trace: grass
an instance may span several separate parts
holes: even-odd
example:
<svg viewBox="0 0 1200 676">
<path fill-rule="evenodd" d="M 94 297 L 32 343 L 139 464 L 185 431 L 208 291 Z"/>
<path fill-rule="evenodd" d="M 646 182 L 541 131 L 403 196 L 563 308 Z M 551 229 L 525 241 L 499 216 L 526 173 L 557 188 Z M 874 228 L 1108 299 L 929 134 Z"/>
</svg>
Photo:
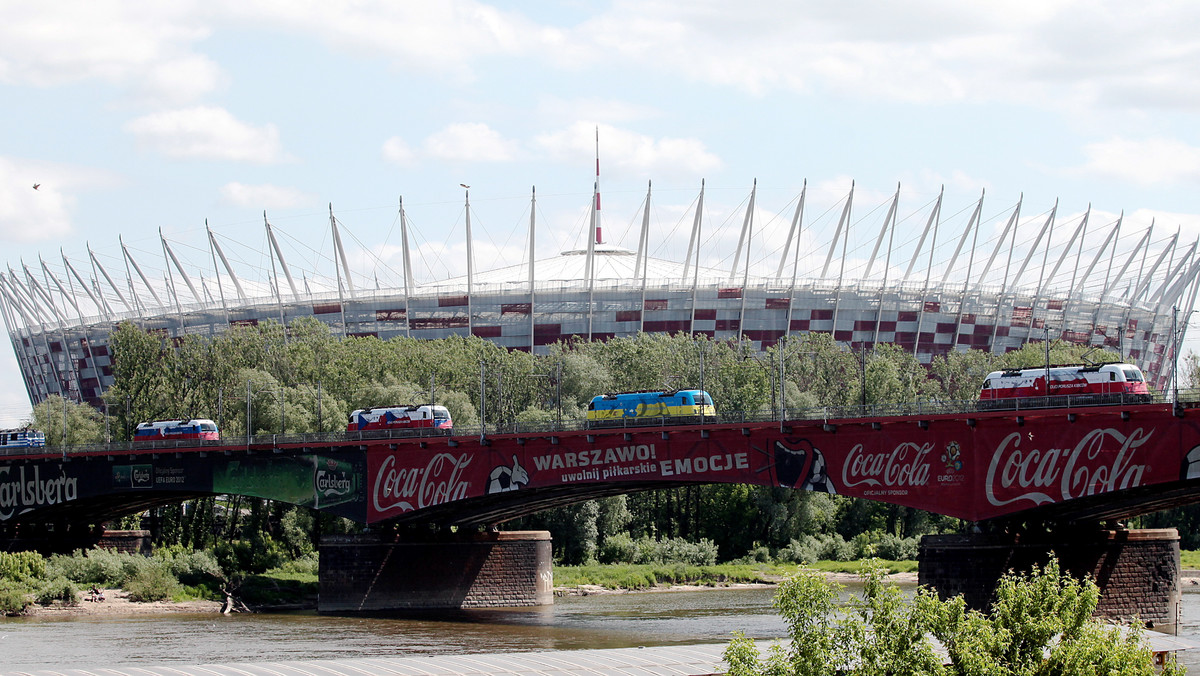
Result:
<svg viewBox="0 0 1200 676">
<path fill-rule="evenodd" d="M 683 564 L 626 564 L 567 566 L 554 566 L 554 586 L 571 588 L 586 585 L 595 585 L 610 589 L 646 589 L 662 585 L 682 584 L 705 586 L 715 586 L 738 583 L 775 583 L 795 573 L 801 566 L 785 563 L 757 563 L 753 564 L 721 564 L 710 566 L 691 566 Z M 825 572 L 857 573 L 862 565 L 859 561 L 845 562 L 824 561 L 804 567 Z M 916 561 L 879 561 L 891 573 L 916 571 Z"/>
<path fill-rule="evenodd" d="M 209 584 L 191 585 L 186 585 L 180 584 L 171 595 L 169 600 L 173 602 L 184 602 L 201 600 L 214 601 L 224 601 L 224 596 L 219 589 L 217 583 L 207 583 Z"/>
<path fill-rule="evenodd" d="M 1200 550 L 1181 551 L 1181 567 L 1184 569 L 1200 569 Z"/>
<path fill-rule="evenodd" d="M 857 574 L 862 566 L 862 561 L 820 561 L 803 567 L 831 573 L 846 573 Z M 918 562 L 914 560 L 895 561 L 876 559 L 880 566 L 886 569 L 889 574 L 917 572 Z"/>
</svg>

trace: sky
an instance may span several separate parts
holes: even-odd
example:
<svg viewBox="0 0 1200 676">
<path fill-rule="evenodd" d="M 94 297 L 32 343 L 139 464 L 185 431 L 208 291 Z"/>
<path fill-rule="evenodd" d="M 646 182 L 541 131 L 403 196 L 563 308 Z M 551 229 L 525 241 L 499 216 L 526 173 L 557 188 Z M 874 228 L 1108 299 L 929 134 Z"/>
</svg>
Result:
<svg viewBox="0 0 1200 676">
<path fill-rule="evenodd" d="M 1200 77 L 1200 3 L 1051 0 L 966 3 L 954 0 L 730 3 L 713 0 L 551 1 L 521 3 L 221 0 L 187 1 L 67 0 L 0 4 L 0 242 L 7 266 L 89 267 L 89 247 L 105 268 L 123 274 L 122 241 L 153 278 L 167 273 L 160 233 L 198 279 L 213 272 L 205 224 L 247 278 L 270 268 L 263 217 L 277 230 L 288 265 L 330 276 L 330 213 L 336 216 L 360 285 L 395 286 L 399 275 L 398 205 L 403 198 L 419 282 L 465 272 L 465 220 L 469 212 L 479 269 L 526 262 L 532 191 L 536 188 L 537 258 L 584 245 L 598 152 L 603 227 L 607 241 L 635 249 L 647 190 L 651 189 L 651 254 L 682 261 L 702 180 L 705 188 L 704 264 L 729 270 L 752 186 L 756 186 L 751 269 L 774 273 L 797 198 L 807 185 L 801 257 L 815 266 L 824 260 L 853 182 L 846 275 L 862 269 L 892 196 L 899 190 L 896 255 L 888 274 L 902 275 L 911 257 L 940 274 L 982 194 L 978 256 L 986 256 L 1018 202 L 1022 203 L 1016 245 L 1029 247 L 1053 206 L 1059 204 L 1051 243 L 1072 259 L 1088 260 L 1123 214 L 1115 251 L 1130 251 L 1152 221 L 1154 252 L 1179 232 L 1180 249 L 1200 237 Z M 0 423 L 13 424 L 30 412 L 14 356 L 7 347 L 0 354 Z M 928 262 L 916 247 L 934 201 L 943 189 L 942 233 Z M 1087 214 L 1088 226 L 1073 250 L 1066 243 Z M 1194 319 L 1185 350 L 1200 351 Z"/>
</svg>

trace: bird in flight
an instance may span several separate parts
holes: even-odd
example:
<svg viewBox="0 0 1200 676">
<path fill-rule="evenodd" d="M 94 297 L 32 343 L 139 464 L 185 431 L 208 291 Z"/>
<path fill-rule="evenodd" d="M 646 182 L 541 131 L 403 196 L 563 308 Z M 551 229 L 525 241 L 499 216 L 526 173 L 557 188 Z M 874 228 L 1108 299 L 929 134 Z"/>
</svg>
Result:
<svg viewBox="0 0 1200 676">
<path fill-rule="evenodd" d="M 40 183 L 36 183 L 32 186 L 35 190 L 39 189 L 40 185 Z"/>
<path fill-rule="evenodd" d="M 471 187 L 465 184 L 461 183 L 460 182 L 460 187 L 463 187 L 464 189 L 468 189 Z"/>
</svg>

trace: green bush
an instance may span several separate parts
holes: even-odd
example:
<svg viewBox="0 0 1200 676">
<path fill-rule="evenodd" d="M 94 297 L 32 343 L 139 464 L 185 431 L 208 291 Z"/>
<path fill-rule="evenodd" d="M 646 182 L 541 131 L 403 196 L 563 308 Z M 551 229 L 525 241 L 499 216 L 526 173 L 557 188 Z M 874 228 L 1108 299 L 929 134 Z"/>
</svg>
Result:
<svg viewBox="0 0 1200 676">
<path fill-rule="evenodd" d="M 876 541 L 878 533 L 870 532 L 860 532 L 853 537 L 850 541 L 850 545 L 852 549 L 852 559 L 865 559 L 875 557 L 877 548 Z"/>
<path fill-rule="evenodd" d="M 166 565 L 159 562 L 154 562 L 141 568 L 135 575 L 125 582 L 124 588 L 131 600 L 137 602 L 144 602 L 163 601 L 172 597 L 177 591 L 179 584 Z"/>
<path fill-rule="evenodd" d="M 789 546 L 780 551 L 780 558 L 786 561 L 804 564 L 810 564 L 820 561 L 850 561 L 855 560 L 855 546 L 836 534 L 805 535 L 798 540 L 791 540 Z"/>
<path fill-rule="evenodd" d="M 821 561 L 854 561 L 865 558 L 879 558 L 891 561 L 907 561 L 916 559 L 919 548 L 919 538 L 903 538 L 890 534 L 873 533 L 861 533 L 849 543 L 836 534 L 807 535 L 800 538 L 791 540 L 789 544 L 778 552 L 778 558 L 782 561 L 808 565 Z"/>
<path fill-rule="evenodd" d="M 657 541 L 647 537 L 642 537 L 635 544 L 637 551 L 637 558 L 635 563 L 681 563 L 700 566 L 715 565 L 717 560 L 718 549 L 715 543 L 707 539 L 702 539 L 698 542 L 690 542 L 682 538 L 674 538 Z"/>
<path fill-rule="evenodd" d="M 319 556 L 317 552 L 311 552 L 293 560 L 286 561 L 279 565 L 266 571 L 265 574 L 270 575 L 279 575 L 308 576 L 317 577 L 319 570 Z"/>
<path fill-rule="evenodd" d="M 178 581 L 186 585 L 198 585 L 204 583 L 209 583 L 226 579 L 225 574 L 213 553 L 207 550 L 189 550 L 177 545 L 155 551 L 154 559 L 161 561 Z"/>
<path fill-rule="evenodd" d="M 47 563 L 47 574 L 52 577 L 64 577 L 78 584 L 111 587 L 124 587 L 127 580 L 139 573 L 151 561 L 142 555 L 122 553 L 100 548 L 96 548 L 89 550 L 78 550 L 70 555 L 56 555 L 51 557 Z"/>
<path fill-rule="evenodd" d="M 27 582 L 44 578 L 46 574 L 46 561 L 39 553 L 26 551 L 24 552 L 0 552 L 0 580 L 8 580 L 16 582 Z"/>
<path fill-rule="evenodd" d="M 40 585 L 35 592 L 35 600 L 40 605 L 47 606 L 57 602 L 70 606 L 77 606 L 79 602 L 79 589 L 74 583 L 65 577 L 60 576 L 47 581 Z"/>
<path fill-rule="evenodd" d="M 213 551 L 220 566 L 223 570 L 240 572 L 246 574 L 259 574 L 279 566 L 291 560 L 282 544 L 258 532 L 250 540 L 238 540 L 218 542 Z"/>
<path fill-rule="evenodd" d="M 919 552 L 919 537 L 902 538 L 891 534 L 885 534 L 880 538 L 874 554 L 880 558 L 894 561 L 907 560 L 916 560 Z"/>
<path fill-rule="evenodd" d="M 0 579 L 0 616 L 22 614 L 32 603 L 27 590 L 23 585 L 6 580 Z"/>
<path fill-rule="evenodd" d="M 598 561 L 603 564 L 623 563 L 630 564 L 636 561 L 638 554 L 638 546 L 627 533 L 617 533 L 606 538 L 597 553 Z"/>
<path fill-rule="evenodd" d="M 781 674 L 978 674 L 1001 676 L 1100 674 L 1115 676 L 1183 675 L 1185 668 L 1169 663 L 1158 672 L 1137 624 L 1126 634 L 1093 618 L 1100 591 L 1090 579 L 1077 580 L 1061 572 L 1056 560 L 1023 576 L 1006 575 L 996 590 L 997 599 L 987 614 L 967 609 L 961 596 L 943 602 L 933 590 L 921 588 L 908 600 L 898 586 L 885 582 L 885 572 L 876 561 L 867 561 L 861 569 L 862 590 L 843 605 L 838 600 L 845 587 L 814 571 L 802 571 L 780 585 L 773 604 L 789 628 L 790 641 L 763 652 L 739 631 L 724 653 L 729 676 L 775 676 Z M 945 658 L 936 651 L 929 637 L 934 637 L 946 648 Z"/>
</svg>

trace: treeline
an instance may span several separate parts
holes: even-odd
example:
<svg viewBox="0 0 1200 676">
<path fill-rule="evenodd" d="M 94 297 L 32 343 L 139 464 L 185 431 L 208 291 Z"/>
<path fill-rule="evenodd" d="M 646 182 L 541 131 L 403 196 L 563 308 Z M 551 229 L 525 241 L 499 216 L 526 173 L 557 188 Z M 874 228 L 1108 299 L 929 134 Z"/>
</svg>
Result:
<svg viewBox="0 0 1200 676">
<path fill-rule="evenodd" d="M 172 342 L 125 322 L 112 334 L 109 345 L 116 384 L 106 392 L 102 411 L 53 397 L 35 407 L 33 424 L 46 433 L 48 445 L 126 441 L 139 421 L 202 416 L 217 421 L 223 436 L 270 433 L 297 434 L 345 430 L 348 413 L 357 408 L 408 403 L 440 403 L 450 409 L 457 428 L 480 425 L 480 397 L 488 428 L 584 419 L 587 402 L 597 394 L 615 391 L 704 387 L 721 413 L 842 406 L 974 399 L 988 371 L 1045 364 L 1046 352 L 1043 342 L 1000 356 L 978 351 L 952 352 L 923 367 L 911 353 L 891 344 L 856 352 L 821 332 L 794 336 L 762 353 L 747 342 L 715 341 L 702 336 L 645 334 L 630 338 L 552 345 L 545 356 L 507 350 L 477 337 L 429 340 L 334 336 L 323 322 L 300 318 L 286 328 L 271 322 L 233 329 L 216 337 L 188 336 Z M 786 489 L 735 485 L 707 485 L 643 492 L 555 509 L 507 525 L 513 527 L 550 529 L 560 562 L 579 563 L 602 557 L 606 541 L 621 534 L 631 541 L 675 539 L 714 543 L 722 560 L 800 550 L 863 553 L 882 543 L 902 549 L 904 540 L 961 527 L 957 520 L 888 504 Z M 155 534 L 163 543 L 205 547 L 213 532 L 280 539 L 296 507 L 257 505 L 249 498 L 220 498 L 155 511 Z M 1080 363 L 1084 349 L 1055 341 L 1049 348 L 1053 363 Z M 1117 353 L 1091 350 L 1086 357 L 1093 362 L 1119 361 Z M 306 513 L 303 518 L 310 533 L 317 519 Z M 266 515 L 250 526 L 242 515 Z M 325 522 L 325 529 L 346 527 Z"/>
</svg>

